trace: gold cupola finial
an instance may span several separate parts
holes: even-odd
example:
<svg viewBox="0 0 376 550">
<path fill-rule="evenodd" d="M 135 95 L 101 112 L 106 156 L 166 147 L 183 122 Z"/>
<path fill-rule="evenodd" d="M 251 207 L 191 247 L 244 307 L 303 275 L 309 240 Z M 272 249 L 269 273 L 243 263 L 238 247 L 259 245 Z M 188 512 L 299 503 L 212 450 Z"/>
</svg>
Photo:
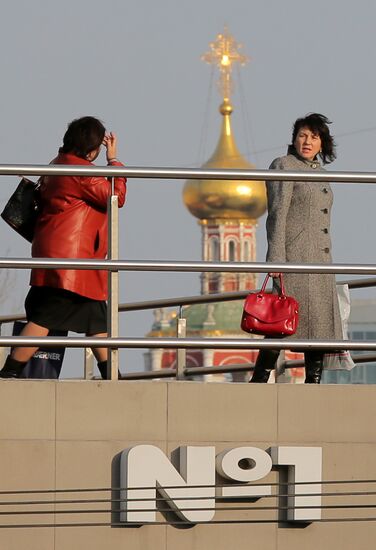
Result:
<svg viewBox="0 0 376 550">
<path fill-rule="evenodd" d="M 190 212 L 196 217 L 202 220 L 209 219 L 242 219 L 255 221 L 266 211 L 266 198 L 265 185 L 263 181 L 231 180 L 188 180 L 185 184 L 183 192 L 183 199 Z M 218 87 L 223 99 L 219 109 L 223 117 L 221 133 L 216 149 L 208 161 L 204 164 L 202 168 L 255 169 L 254 165 L 246 160 L 241 154 L 238 149 L 232 132 L 230 119 L 233 109 L 231 102 L 231 97 L 233 90 L 232 70 L 233 64 L 238 63 L 244 66 L 250 59 L 238 51 L 243 47 L 229 34 L 226 26 L 224 32 L 217 35 L 216 40 L 210 44 L 210 51 L 204 54 L 201 59 L 210 64 L 216 65 L 220 72 Z"/>
</svg>

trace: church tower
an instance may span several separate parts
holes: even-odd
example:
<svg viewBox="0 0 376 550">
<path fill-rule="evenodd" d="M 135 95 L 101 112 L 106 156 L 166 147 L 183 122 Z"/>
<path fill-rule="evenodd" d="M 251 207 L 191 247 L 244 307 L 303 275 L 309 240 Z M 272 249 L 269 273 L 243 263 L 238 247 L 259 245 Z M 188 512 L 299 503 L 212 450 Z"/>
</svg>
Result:
<svg viewBox="0 0 376 550">
<path fill-rule="evenodd" d="M 249 262 L 256 261 L 256 234 L 257 220 L 266 210 L 266 190 L 264 181 L 236 180 L 187 180 L 183 190 L 183 200 L 191 214 L 198 219 L 202 233 L 202 260 L 213 261 Z M 202 56 L 202 60 L 215 65 L 219 70 L 219 89 L 223 100 L 219 108 L 222 119 L 219 139 L 213 154 L 202 168 L 231 169 L 254 169 L 255 167 L 242 156 L 237 147 L 231 125 L 231 117 L 233 110 L 231 101 L 232 85 L 232 69 L 235 64 L 245 65 L 248 58 L 240 53 L 241 47 L 226 29 L 210 45 L 210 51 Z M 192 305 L 184 308 L 184 316 L 187 321 L 187 337 L 201 337 L 250 338 L 239 329 L 243 305 L 243 300 L 239 301 Z M 201 293 L 206 294 L 256 289 L 257 277 L 254 273 L 235 274 L 229 273 L 202 273 L 201 278 Z M 216 366 L 230 364 L 243 364 L 255 361 L 257 352 L 253 350 L 188 350 L 187 355 L 187 366 Z M 155 320 L 150 336 L 161 337 L 174 336 L 176 332 L 174 314 L 170 315 L 164 311 L 157 311 L 155 315 Z M 149 370 L 175 366 L 176 350 L 150 350 L 146 357 Z M 231 379 L 240 380 L 245 377 L 241 374 Z M 218 380 L 224 377 L 214 376 Z"/>
<path fill-rule="evenodd" d="M 183 193 L 183 200 L 189 211 L 198 218 L 202 229 L 202 258 L 206 261 L 256 261 L 256 235 L 257 219 L 266 211 L 266 196 L 265 185 L 263 181 L 227 180 L 191 180 L 186 182 Z M 220 72 L 219 88 L 223 101 L 219 108 L 222 119 L 221 131 L 216 150 L 202 168 L 231 169 L 255 169 L 255 165 L 247 161 L 238 150 L 231 126 L 231 118 L 233 107 L 231 102 L 232 80 L 232 67 L 237 63 L 244 65 L 249 58 L 239 53 L 240 46 L 225 28 L 224 33 L 218 35 L 216 41 L 210 44 L 211 51 L 202 56 L 203 60 L 217 66 Z M 202 276 L 201 292 L 203 294 L 252 289 L 256 287 L 256 274 L 206 273 Z"/>
</svg>

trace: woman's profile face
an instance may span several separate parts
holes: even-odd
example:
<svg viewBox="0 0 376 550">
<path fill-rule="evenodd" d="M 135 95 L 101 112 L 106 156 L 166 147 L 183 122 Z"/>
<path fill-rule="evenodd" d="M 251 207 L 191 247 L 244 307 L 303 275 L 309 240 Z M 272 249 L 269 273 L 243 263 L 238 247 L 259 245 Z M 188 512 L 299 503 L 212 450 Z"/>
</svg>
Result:
<svg viewBox="0 0 376 550">
<path fill-rule="evenodd" d="M 309 160 L 313 160 L 321 150 L 321 139 L 319 134 L 312 131 L 307 127 L 302 127 L 298 132 L 295 140 L 293 144 L 298 155 L 304 159 Z"/>
</svg>

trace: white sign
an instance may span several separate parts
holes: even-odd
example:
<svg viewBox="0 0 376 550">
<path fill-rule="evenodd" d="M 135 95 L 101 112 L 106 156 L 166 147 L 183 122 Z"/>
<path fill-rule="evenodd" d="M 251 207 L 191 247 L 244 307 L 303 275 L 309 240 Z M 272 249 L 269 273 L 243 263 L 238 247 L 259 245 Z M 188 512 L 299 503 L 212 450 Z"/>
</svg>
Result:
<svg viewBox="0 0 376 550">
<path fill-rule="evenodd" d="M 229 449 L 216 455 L 214 446 L 179 446 L 179 468 L 177 469 L 161 449 L 152 445 L 137 445 L 123 451 L 120 460 L 121 510 L 120 521 L 141 524 L 155 522 L 156 518 L 158 494 L 162 496 L 171 509 L 181 518 L 191 523 L 208 522 L 214 518 L 216 498 L 225 499 L 251 500 L 272 494 L 272 486 L 267 484 L 251 484 L 262 479 L 274 468 L 286 468 L 288 487 L 282 485 L 280 491 L 288 494 L 286 520 L 310 522 L 321 518 L 322 447 L 283 446 L 273 447 L 267 451 L 251 446 Z M 216 473 L 227 481 L 227 485 L 216 488 Z"/>
</svg>

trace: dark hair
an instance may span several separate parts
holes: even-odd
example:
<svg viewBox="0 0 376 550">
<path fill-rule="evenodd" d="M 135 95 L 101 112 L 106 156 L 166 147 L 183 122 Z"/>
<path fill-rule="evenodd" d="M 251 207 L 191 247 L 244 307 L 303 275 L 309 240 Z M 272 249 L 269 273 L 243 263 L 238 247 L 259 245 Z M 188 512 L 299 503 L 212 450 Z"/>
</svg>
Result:
<svg viewBox="0 0 376 550">
<path fill-rule="evenodd" d="M 327 164 L 335 160 L 336 156 L 336 146 L 333 137 L 332 137 L 328 126 L 332 122 L 325 116 L 318 113 L 308 113 L 310 114 L 296 120 L 293 127 L 292 140 L 292 144 L 290 148 L 295 151 L 294 143 L 298 133 L 302 127 L 306 127 L 313 132 L 319 134 L 321 141 L 321 150 L 319 154 L 321 157 L 324 164 Z"/>
<path fill-rule="evenodd" d="M 102 143 L 105 133 L 105 128 L 101 121 L 92 116 L 86 116 L 81 118 L 73 120 L 69 125 L 63 139 L 63 144 L 61 151 L 65 153 L 72 153 L 81 158 L 86 158 L 88 154 L 98 148 Z"/>
</svg>

